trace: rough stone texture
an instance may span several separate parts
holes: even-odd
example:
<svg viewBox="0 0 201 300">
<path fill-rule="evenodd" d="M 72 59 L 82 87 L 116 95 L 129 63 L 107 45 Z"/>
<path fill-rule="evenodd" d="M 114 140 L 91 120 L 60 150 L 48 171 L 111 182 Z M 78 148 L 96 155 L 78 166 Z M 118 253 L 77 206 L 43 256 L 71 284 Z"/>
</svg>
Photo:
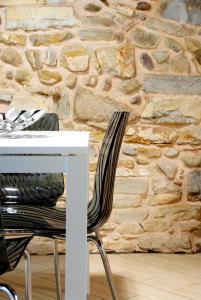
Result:
<svg viewBox="0 0 201 300">
<path fill-rule="evenodd" d="M 201 209 L 201 205 L 183 204 L 176 204 L 174 205 L 162 206 L 158 208 L 156 208 L 154 215 L 155 218 L 159 218 L 172 220 L 176 221 L 191 220 L 193 219 L 198 220 L 200 219 Z"/>
<path fill-rule="evenodd" d="M 57 83 L 62 80 L 62 79 L 61 75 L 57 72 L 55 72 L 47 70 L 40 70 L 39 72 L 38 70 L 39 81 L 40 79 L 41 83 L 49 85 L 53 85 Z"/>
<path fill-rule="evenodd" d="M 171 252 L 195 252 L 201 250 L 201 198 L 200 194 L 201 146 L 201 50 L 200 7 L 196 6 L 199 0 L 188 0 L 188 22 L 182 25 L 185 5 L 181 5 L 182 10 L 173 10 L 167 2 L 175 5 L 179 0 L 165 0 L 161 1 L 147 0 L 143 1 L 87 0 L 82 3 L 78 0 L 0 0 L 0 15 L 1 19 L 0 42 L 0 109 L 5 112 L 12 106 L 22 109 L 38 108 L 59 114 L 60 130 L 86 130 L 90 132 L 90 198 L 93 190 L 93 182 L 99 150 L 107 124 L 114 111 L 125 110 L 131 112 L 120 154 L 116 175 L 116 180 L 112 215 L 101 231 L 106 250 L 120 252 L 152 251 Z M 52 253 L 51 241 L 38 238 L 33 240 L 29 248 L 32 253 Z M 65 207 L 65 196 L 58 200 L 58 207 Z M 65 252 L 64 243 L 60 242 L 58 251 Z M 164 11 L 172 20 L 164 19 Z"/>
<path fill-rule="evenodd" d="M 111 41 L 115 39 L 115 34 L 113 30 L 108 29 L 104 28 L 105 29 L 99 28 L 94 29 L 88 28 L 90 29 L 83 29 L 78 31 L 78 33 L 80 40 L 85 41 Z"/>
<path fill-rule="evenodd" d="M 115 12 L 123 15 L 127 17 L 132 17 L 134 14 L 134 9 L 128 6 L 121 4 L 113 4 L 109 6 L 111 7 L 111 9 Z"/>
<path fill-rule="evenodd" d="M 170 58 L 169 59 L 167 62 L 163 63 L 158 66 L 157 71 L 161 73 L 179 74 L 186 74 L 190 73 L 191 69 L 190 68 L 190 64 L 186 56 L 180 53 Z"/>
<path fill-rule="evenodd" d="M 191 154 L 187 153 L 189 154 L 183 154 L 182 159 L 182 160 L 187 167 L 192 168 L 201 167 L 201 155 L 197 153 L 198 154 Z"/>
<path fill-rule="evenodd" d="M 144 30 L 138 28 L 131 32 L 131 38 L 132 38 L 134 42 L 137 47 L 151 49 L 155 48 L 159 45 L 160 41 L 160 38 L 154 34 Z"/>
<path fill-rule="evenodd" d="M 137 148 L 137 152 L 138 154 L 146 156 L 148 158 L 153 158 L 160 157 L 161 155 L 161 149 L 157 147 L 153 147 L 149 146 L 151 147 L 139 147 Z"/>
<path fill-rule="evenodd" d="M 147 53 L 143 53 L 140 58 L 140 60 L 142 64 L 148 71 L 152 71 L 154 69 L 154 65 L 153 62 L 151 58 Z"/>
<path fill-rule="evenodd" d="M 201 121 L 201 101 L 200 97 L 194 98 L 189 99 L 179 98 L 173 100 L 167 99 L 159 99 L 154 97 L 149 99 L 149 103 L 146 107 L 142 114 L 143 121 L 152 123 L 157 124 L 176 124 L 178 125 L 198 123 Z"/>
<path fill-rule="evenodd" d="M 121 81 L 119 84 L 119 91 L 125 94 L 128 94 L 133 93 L 139 91 L 139 90 L 141 87 L 141 86 L 140 82 L 136 79 L 129 79 L 127 80 Z"/>
<path fill-rule="evenodd" d="M 152 193 L 149 197 L 149 201 L 150 205 L 161 205 L 178 202 L 181 198 L 181 189 L 171 181 L 165 177 L 157 177 L 152 179 Z M 166 169 L 166 171 L 169 175 L 172 171 Z"/>
<path fill-rule="evenodd" d="M 27 59 L 34 70 L 38 70 L 43 68 L 42 57 L 41 51 L 39 50 L 27 49 L 25 52 Z"/>
<path fill-rule="evenodd" d="M 201 10 L 193 9 L 195 10 L 191 10 L 189 13 L 189 22 L 195 25 L 201 25 Z"/>
<path fill-rule="evenodd" d="M 1 53 L 1 60 L 6 63 L 9 64 L 14 65 L 12 66 L 19 67 L 21 64 L 22 66 L 23 61 L 20 54 L 19 53 L 16 49 L 12 48 L 4 48 L 2 52 Z"/>
<path fill-rule="evenodd" d="M 117 102 L 107 97 L 100 95 L 96 94 L 92 91 L 88 89 L 86 89 L 80 86 L 78 86 L 75 93 L 75 115 L 79 120 L 86 121 L 90 120 L 98 122 L 102 122 L 107 121 L 111 118 L 112 113 L 115 111 L 121 111 L 125 109 L 128 110 L 128 108 L 124 105 Z"/>
<path fill-rule="evenodd" d="M 77 20 L 74 14 L 72 7 L 53 7 L 31 6 L 26 6 L 18 7 L 20 6 L 13 7 L 11 6 L 6 8 L 6 29 L 9 30 L 22 29 L 31 31 L 32 30 L 44 30 L 50 28 L 62 28 L 67 26 L 71 27 L 77 24 Z"/>
<path fill-rule="evenodd" d="M 73 72 L 83 72 L 87 70 L 89 65 L 90 54 L 88 50 L 82 46 L 77 45 L 73 45 L 71 46 L 68 45 L 64 46 L 61 52 L 61 58 L 60 56 L 61 64 L 62 66 L 68 69 Z"/>
<path fill-rule="evenodd" d="M 69 40 L 74 36 L 69 32 L 59 32 L 55 33 L 43 33 L 43 35 L 39 34 L 31 34 L 30 37 L 30 41 L 33 46 L 48 46 L 53 44 L 57 44 L 63 42 L 67 40 Z"/>
<path fill-rule="evenodd" d="M 170 148 L 166 151 L 165 156 L 167 156 L 169 158 L 173 158 L 178 156 L 179 154 L 179 150 L 175 148 Z"/>
<path fill-rule="evenodd" d="M 47 111 L 48 107 L 46 103 L 43 98 L 42 98 L 38 96 L 36 97 L 34 96 L 24 97 L 18 94 L 18 95 L 13 96 L 13 99 L 10 105 L 9 104 L 9 108 L 14 107 L 18 110 L 20 111 L 22 108 L 26 110 L 35 109 L 36 107 L 39 109 L 43 109 L 43 110 Z"/>
<path fill-rule="evenodd" d="M 158 167 L 164 175 L 166 175 L 169 179 L 173 180 L 175 178 L 177 171 L 177 166 L 175 166 L 175 164 L 169 161 L 161 161 L 158 163 Z"/>
<path fill-rule="evenodd" d="M 100 66 L 101 71 L 104 73 L 109 73 L 117 77 L 124 78 L 131 78 L 135 76 L 135 66 L 134 49 L 131 43 L 125 43 L 119 47 L 115 47 L 111 48 L 110 47 L 102 48 L 98 48 L 96 51 L 97 58 Z"/>
<path fill-rule="evenodd" d="M 33 5 L 37 4 L 41 5 L 46 3 L 45 1 L 47 0 L 17 0 L 19 1 L 13 0 L 0 0 L 0 6 L 7 6 L 22 5 Z"/>
<path fill-rule="evenodd" d="M 190 253 L 191 245 L 190 239 L 188 235 L 183 233 L 176 233 L 172 235 L 168 233 L 154 233 L 150 234 L 146 233 L 147 234 L 140 235 L 139 238 L 139 245 L 140 249 L 144 250 L 148 250 L 149 249 L 153 251 L 157 251 L 159 252 L 163 250 L 164 248 L 166 253 L 178 251 L 178 252 L 183 250 L 184 249 L 189 250 Z"/>
<path fill-rule="evenodd" d="M 56 66 L 57 64 L 57 55 L 56 50 L 52 47 L 48 47 L 45 54 L 44 63 L 49 66 Z"/>
<path fill-rule="evenodd" d="M 195 170 L 190 172 L 189 172 L 187 176 L 187 194 L 188 192 L 187 199 L 190 201 L 201 201 L 201 170 Z"/>
<path fill-rule="evenodd" d="M 174 52 L 178 52 L 182 50 L 183 50 L 183 48 L 181 44 L 177 41 L 176 40 L 169 37 L 165 38 L 165 46 L 170 49 L 174 51 Z"/>
<path fill-rule="evenodd" d="M 158 144 L 160 145 L 171 144 L 176 141 L 177 137 L 177 131 L 173 129 L 165 128 L 157 128 L 140 127 L 132 129 L 133 133 L 134 134 L 130 134 L 124 138 L 126 141 L 134 143 L 147 144 L 147 145 L 152 144 Z"/>
<path fill-rule="evenodd" d="M 85 10 L 93 13 L 94 12 L 99 12 L 101 10 L 101 6 L 97 5 L 98 4 L 88 3 L 84 8 Z"/>
<path fill-rule="evenodd" d="M 166 75 L 152 75 L 146 74 L 145 76 L 144 83 L 144 87 L 146 92 L 151 93 L 156 93 L 175 94 L 199 95 L 201 92 L 201 76 L 188 76 Z"/>
<path fill-rule="evenodd" d="M 149 2 L 141 1 L 143 2 L 138 2 L 136 8 L 138 10 L 146 11 L 147 10 L 151 9 L 151 4 Z"/>
<path fill-rule="evenodd" d="M 23 67 L 23 68 L 18 69 L 16 73 L 14 78 L 17 82 L 21 84 L 25 84 L 26 82 L 30 81 L 31 77 L 32 79 L 32 75 L 30 71 L 31 70 L 27 70 L 29 69 Z"/>
<path fill-rule="evenodd" d="M 83 24 L 87 26 L 87 27 L 89 26 L 96 27 L 94 26 L 101 27 L 111 27 L 115 26 L 115 23 L 113 19 L 109 15 L 105 13 L 97 16 L 86 16 L 83 20 Z"/>
<path fill-rule="evenodd" d="M 12 34 L 1 32 L 0 35 L 0 43 L 3 43 L 9 45 L 17 45 L 24 46 L 26 42 L 26 36 L 22 34 Z"/>
<path fill-rule="evenodd" d="M 166 62 L 168 59 L 169 55 L 168 51 L 161 50 L 157 50 L 153 53 L 154 59 L 155 57 L 156 62 L 160 64 Z"/>
<path fill-rule="evenodd" d="M 188 13 L 187 4 L 186 0 L 171 0 L 167 5 L 167 6 L 164 11 L 163 14 L 165 18 L 183 23 L 187 23 L 188 19 Z"/>
<path fill-rule="evenodd" d="M 158 19 L 154 18 L 150 18 L 145 21 L 145 26 L 150 29 L 158 31 L 159 30 L 167 34 L 174 36 L 180 37 L 191 36 L 195 34 L 196 33 L 196 29 L 182 25 L 171 22 L 165 21 Z"/>
<path fill-rule="evenodd" d="M 143 179 L 121 179 L 117 178 L 115 184 L 115 191 L 118 193 L 124 194 L 128 194 L 137 195 L 146 194 L 148 190 L 148 181 Z"/>
<path fill-rule="evenodd" d="M 67 87 L 71 89 L 72 89 L 76 86 L 77 78 L 76 74 L 69 74 L 67 78 Z"/>
</svg>

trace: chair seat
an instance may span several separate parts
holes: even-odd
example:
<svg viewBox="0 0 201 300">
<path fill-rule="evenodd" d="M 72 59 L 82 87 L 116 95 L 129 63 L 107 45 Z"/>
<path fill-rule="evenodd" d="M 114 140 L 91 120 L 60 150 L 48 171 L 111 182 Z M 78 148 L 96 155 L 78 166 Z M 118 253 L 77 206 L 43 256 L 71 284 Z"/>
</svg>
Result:
<svg viewBox="0 0 201 300">
<path fill-rule="evenodd" d="M 65 232 L 65 209 L 63 208 L 52 207 L 52 208 L 41 206 L 16 205 L 15 205 L 12 205 L 12 207 L 8 206 L 1 206 L 3 220 L 4 224 L 4 229 L 7 230 L 12 229 L 25 231 L 29 232 L 37 230 L 42 231 L 47 231 L 51 230 L 56 231 L 63 233 Z"/>
<path fill-rule="evenodd" d="M 37 233 L 41 232 L 41 234 L 46 232 L 52 231 L 52 233 L 62 234 L 61 235 L 65 234 L 65 226 L 66 212 L 65 208 L 51 207 L 38 206 L 20 205 L 14 205 L 10 206 L 2 206 L 1 208 L 4 225 L 4 229 L 9 231 L 10 230 L 21 230 L 24 232 L 32 232 L 38 231 Z M 92 229 L 91 231 L 92 225 L 89 221 L 93 219 L 88 212 L 88 226 L 90 232 L 94 231 Z"/>
</svg>

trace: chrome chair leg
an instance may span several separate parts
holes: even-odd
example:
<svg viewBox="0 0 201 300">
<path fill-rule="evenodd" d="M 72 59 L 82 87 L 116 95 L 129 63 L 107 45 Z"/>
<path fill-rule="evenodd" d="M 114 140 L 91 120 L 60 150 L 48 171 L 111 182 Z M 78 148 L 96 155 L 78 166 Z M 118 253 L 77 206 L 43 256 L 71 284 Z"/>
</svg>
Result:
<svg viewBox="0 0 201 300">
<path fill-rule="evenodd" d="M 9 298 L 9 300 L 18 300 L 17 294 L 16 293 L 9 285 L 0 283 L 0 292 L 4 292 Z"/>
<path fill-rule="evenodd" d="M 31 265 L 31 258 L 29 253 L 26 249 L 23 254 L 24 259 L 25 271 L 25 300 L 32 300 L 32 282 Z"/>
<path fill-rule="evenodd" d="M 101 237 L 99 231 L 96 231 L 95 234 L 95 236 L 88 236 L 88 241 L 90 241 L 94 243 L 96 245 L 101 256 L 105 271 L 107 277 L 111 292 L 113 300 L 118 300 L 118 297 L 116 287 L 115 287 L 113 279 L 111 270 L 107 256 L 107 254 L 103 245 Z"/>
<path fill-rule="evenodd" d="M 54 262 L 55 272 L 56 286 L 57 296 L 57 300 L 62 300 L 61 284 L 60 275 L 59 263 L 58 246 L 57 239 L 55 238 L 53 238 L 54 252 Z"/>
</svg>

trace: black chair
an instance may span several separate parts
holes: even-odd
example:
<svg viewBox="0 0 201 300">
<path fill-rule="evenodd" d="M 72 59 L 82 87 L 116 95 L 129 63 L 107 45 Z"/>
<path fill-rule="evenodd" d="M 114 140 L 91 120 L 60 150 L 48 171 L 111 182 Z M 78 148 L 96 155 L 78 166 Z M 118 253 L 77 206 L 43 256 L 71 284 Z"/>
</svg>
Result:
<svg viewBox="0 0 201 300">
<path fill-rule="evenodd" d="M 5 208 L 5 205 L 11 214 L 13 211 L 13 205 L 27 205 L 31 211 L 35 210 L 31 207 L 37 205 L 49 207 L 55 206 L 59 196 L 63 194 L 64 187 L 63 174 L 15 174 L 0 174 L 0 205 L 1 203 L 0 211 L 1 215 Z M 38 130 L 42 131 L 51 130 L 59 130 L 59 123 L 58 116 L 53 113 L 48 113 L 35 123 L 23 130 Z M 25 300 L 32 300 L 31 289 L 31 265 L 29 252 L 26 250 L 23 254 L 25 262 Z M 4 230 L 7 235 L 17 238 L 23 234 L 24 235 L 33 236 L 33 232 L 28 227 L 27 230 L 19 230 L 17 225 L 18 219 L 12 218 L 9 230 Z M 9 287 L 2 286 L 2 291 L 7 292 Z"/>
<path fill-rule="evenodd" d="M 7 235 L 5 230 L 4 227 L 1 210 L 0 213 L 0 275 L 1 275 L 9 271 L 13 271 L 16 267 L 19 261 L 24 254 L 26 257 L 25 250 L 33 235 L 31 233 L 27 236 L 23 236 L 23 234 L 17 236 L 13 236 Z M 15 292 L 10 286 L 6 284 L 0 283 L 0 292 L 6 293 L 10 300 L 17 300 L 18 298 Z M 26 268 L 25 273 L 30 269 Z"/>
<path fill-rule="evenodd" d="M 96 173 L 93 196 L 88 205 L 88 240 L 94 243 L 97 247 L 100 253 L 109 283 L 113 299 L 118 299 L 117 293 L 113 281 L 111 271 L 105 250 L 100 236 L 99 229 L 103 226 L 110 216 L 112 210 L 114 185 L 116 169 L 121 145 L 129 114 L 128 112 L 115 112 L 112 117 L 105 134 L 99 156 Z M 54 207 L 20 205 L 12 205 L 12 211 L 10 206 L 4 205 L 2 208 L 3 219 L 7 229 L 8 230 L 13 228 L 13 223 L 15 224 L 15 228 L 24 232 L 31 232 L 36 235 L 40 236 L 49 237 L 54 239 L 55 260 L 55 269 L 57 281 L 57 289 L 58 299 L 61 299 L 61 293 L 59 285 L 60 281 L 59 279 L 58 258 L 57 243 L 55 238 L 65 238 L 65 209 Z"/>
</svg>

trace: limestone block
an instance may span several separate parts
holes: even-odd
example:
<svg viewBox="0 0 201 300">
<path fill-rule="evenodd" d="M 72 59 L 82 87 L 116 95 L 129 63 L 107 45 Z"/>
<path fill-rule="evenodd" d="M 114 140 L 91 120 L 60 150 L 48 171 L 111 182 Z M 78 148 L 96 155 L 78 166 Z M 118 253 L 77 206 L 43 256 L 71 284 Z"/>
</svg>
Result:
<svg viewBox="0 0 201 300">
<path fill-rule="evenodd" d="M 170 148 L 165 152 L 165 156 L 167 156 L 169 158 L 174 158 L 178 156 L 180 152 L 178 149 L 174 148 Z"/>
<path fill-rule="evenodd" d="M 161 156 L 161 149 L 158 147 L 154 147 L 150 146 L 148 147 L 138 147 L 137 150 L 137 154 L 146 156 L 148 158 L 156 158 Z"/>
<path fill-rule="evenodd" d="M 78 45 L 74 45 L 68 46 L 70 45 L 66 45 L 62 48 L 60 57 L 61 65 L 66 68 L 73 72 L 83 72 L 87 70 L 89 66 L 90 54 L 90 53 L 85 47 Z"/>
<path fill-rule="evenodd" d="M 189 22 L 195 25 L 201 25 L 201 10 L 195 9 L 193 11 L 192 9 L 189 13 Z"/>
<path fill-rule="evenodd" d="M 112 219 L 115 219 L 113 220 L 119 223 L 124 222 L 125 222 L 125 219 L 128 222 L 133 221 L 131 222 L 138 221 L 142 221 L 146 219 L 148 215 L 148 210 L 145 208 L 127 208 L 123 209 L 117 209 L 113 210 L 112 215 Z"/>
<path fill-rule="evenodd" d="M 96 55 L 102 72 L 108 74 L 108 73 L 117 77 L 124 78 L 131 78 L 135 76 L 135 62 L 134 49 L 131 43 L 128 42 L 118 47 L 108 47 L 98 48 L 96 51 Z"/>
<path fill-rule="evenodd" d="M 180 94 L 193 95 L 199 95 L 201 92 L 201 76 L 171 75 L 163 75 L 145 74 L 144 82 L 144 86 L 145 92 L 150 93 Z"/>
<path fill-rule="evenodd" d="M 166 38 L 165 39 L 165 46 L 170 49 L 174 51 L 174 52 L 178 52 L 182 50 L 184 50 L 182 45 L 177 41 L 176 40 L 169 37 L 168 37 Z"/>
<path fill-rule="evenodd" d="M 140 223 L 142 227 L 144 232 L 161 232 L 169 230 L 172 224 L 171 221 L 167 220 L 155 219 L 148 218 L 150 219 L 145 220 Z"/>
<path fill-rule="evenodd" d="M 187 153 L 182 155 L 182 160 L 187 167 L 192 168 L 201 167 L 201 157 L 200 153 L 192 154 Z"/>
<path fill-rule="evenodd" d="M 74 17 L 74 12 L 72 7 L 68 7 L 62 6 L 64 7 L 38 6 L 11 6 L 6 8 L 6 30 L 12 30 L 23 29 L 28 31 L 37 30 L 45 30 L 49 28 L 58 28 L 71 27 L 77 24 L 77 20 L 75 16 Z"/>
<path fill-rule="evenodd" d="M 90 29 L 92 28 L 88 28 L 84 29 L 78 30 L 78 33 L 80 40 L 85 41 L 111 41 L 115 40 L 115 34 L 113 30 L 104 28 L 96 28 Z"/>
<path fill-rule="evenodd" d="M 34 70 L 38 70 L 43 68 L 42 55 L 41 51 L 40 50 L 30 49 L 26 49 L 25 52 L 27 59 Z"/>
<path fill-rule="evenodd" d="M 142 200 L 143 200 L 143 196 L 139 195 L 131 196 L 133 195 L 127 195 L 115 194 L 114 197 L 113 207 L 119 209 L 126 208 L 137 207 L 141 206 Z"/>
<path fill-rule="evenodd" d="M 166 21 L 160 19 L 152 18 L 148 18 L 145 22 L 145 26 L 150 29 L 157 31 L 159 31 L 158 30 L 167 34 L 179 37 L 193 36 L 196 32 L 196 29 L 192 28 L 182 24 L 177 24 L 172 22 Z"/>
<path fill-rule="evenodd" d="M 21 56 L 18 51 L 14 48 L 4 48 L 1 53 L 1 60 L 6 63 L 9 64 L 14 65 L 12 66 L 19 67 L 21 64 L 22 66 L 23 61 Z"/>
<path fill-rule="evenodd" d="M 61 43 L 72 38 L 72 34 L 71 33 L 67 31 L 67 32 L 48 33 L 39 34 L 35 33 L 30 35 L 30 41 L 33 46 L 49 46 L 49 45 Z"/>
<path fill-rule="evenodd" d="M 148 191 L 148 182 L 146 179 L 132 178 L 117 178 L 115 182 L 115 193 L 127 194 L 136 195 L 145 195 Z"/>
<path fill-rule="evenodd" d="M 99 12 L 101 10 L 101 6 L 98 5 L 94 3 L 89 3 L 85 5 L 84 9 L 87 11 L 94 13 L 95 12 Z"/>
<path fill-rule="evenodd" d="M 140 90 L 141 86 L 140 82 L 136 79 L 126 79 L 128 80 L 124 80 L 119 83 L 118 88 L 119 91 L 125 94 L 128 94 L 136 92 Z"/>
<path fill-rule="evenodd" d="M 158 127 L 153 128 L 145 127 L 135 127 L 137 128 L 133 128 L 134 133 L 130 135 L 125 137 L 125 141 L 132 143 L 137 143 L 150 145 L 151 144 L 155 144 L 162 145 L 171 144 L 177 140 L 178 136 L 177 130 L 175 129 L 166 128 Z"/>
<path fill-rule="evenodd" d="M 69 74 L 67 78 L 67 87 L 71 89 L 73 89 L 75 86 L 77 81 L 77 77 L 76 74 Z"/>
<path fill-rule="evenodd" d="M 187 23 L 188 21 L 189 16 L 188 15 L 187 1 L 185 0 L 171 0 L 167 5 L 163 13 L 163 16 L 168 19 L 176 21 L 183 23 Z"/>
<path fill-rule="evenodd" d="M 0 0 L 0 6 L 9 6 L 24 5 L 41 5 L 46 4 L 46 0 L 16 0 L 18 1 L 14 0 Z"/>
<path fill-rule="evenodd" d="M 97 94 L 91 90 L 78 86 L 75 92 L 75 96 L 74 100 L 75 104 L 74 109 L 75 117 L 80 120 L 87 121 L 104 122 L 110 120 L 111 116 L 114 111 L 123 111 L 124 109 L 128 110 L 129 109 L 125 105 L 118 102 L 109 98 L 109 97 Z"/>
<path fill-rule="evenodd" d="M 94 16 L 88 16 L 84 17 L 82 21 L 84 25 L 88 27 L 88 26 L 93 27 L 111 27 L 115 26 L 115 22 L 114 21 L 109 14 L 105 13 L 100 15 Z"/>
<path fill-rule="evenodd" d="M 39 79 L 41 83 L 48 85 L 53 85 L 61 81 L 62 79 L 61 75 L 57 72 L 52 71 L 48 70 L 39 70 L 38 73 Z"/>
<path fill-rule="evenodd" d="M 115 13 L 118 13 L 124 16 L 129 17 L 133 17 L 134 15 L 134 9 L 126 5 L 122 4 L 118 4 L 114 3 L 115 4 L 111 4 L 110 7 Z"/>
<path fill-rule="evenodd" d="M 17 45 L 24 46 L 26 42 L 26 36 L 22 34 L 11 34 L 3 32 L 1 32 L 0 35 L 0 43 L 3 43 L 9 45 Z"/>
<path fill-rule="evenodd" d="M 145 232 L 144 231 L 142 227 L 143 226 L 140 226 L 139 222 L 126 222 L 122 224 L 117 227 L 116 231 L 120 233 L 120 234 L 124 234 L 126 235 L 128 234 L 133 235 L 141 233 Z"/>
<path fill-rule="evenodd" d="M 190 220 L 194 219 L 196 220 L 200 220 L 201 206 L 201 205 L 183 204 L 173 204 L 175 205 L 171 205 L 161 206 L 157 208 L 156 209 L 153 216 L 156 218 L 163 218 L 174 221 Z"/>
<path fill-rule="evenodd" d="M 23 110 L 37 109 L 41 109 L 47 111 L 48 111 L 48 106 L 44 99 L 44 98 L 37 96 L 33 96 L 27 95 L 23 96 L 20 94 L 16 94 L 13 98 L 13 99 L 10 105 L 9 104 L 9 108 L 14 107 L 18 110 L 20 111 Z"/>
<path fill-rule="evenodd" d="M 187 199 L 190 201 L 201 201 L 201 170 L 194 170 L 190 172 L 189 172 L 187 176 Z M 201 156 L 200 158 L 200 166 L 201 164 Z"/>
<path fill-rule="evenodd" d="M 26 84 L 24 83 L 29 82 L 32 77 L 32 75 L 29 69 L 28 69 L 24 67 L 20 68 L 19 68 L 15 74 L 15 76 L 14 77 L 17 82 L 21 84 Z"/>
<path fill-rule="evenodd" d="M 167 176 L 170 180 L 173 180 L 175 178 L 177 171 L 177 165 L 176 167 L 175 163 L 171 162 L 168 160 L 164 161 L 160 161 L 158 162 L 158 166 L 162 173 Z"/>
<path fill-rule="evenodd" d="M 170 124 L 175 125 L 194 124 L 198 124 L 201 119 L 201 101 L 200 97 L 188 98 L 178 98 L 173 97 L 173 99 L 165 99 L 159 98 L 149 97 L 149 102 L 142 114 L 142 121 L 155 124 Z"/>
<path fill-rule="evenodd" d="M 137 28 L 136 28 L 132 31 L 131 32 L 131 37 L 133 40 L 136 46 L 142 48 L 153 49 L 157 47 L 159 45 L 160 41 L 160 37 L 154 34 L 144 30 Z"/>
<path fill-rule="evenodd" d="M 168 233 L 151 233 L 153 234 L 145 233 L 147 234 L 140 235 L 138 239 L 140 249 L 146 250 L 150 249 L 154 251 L 167 252 L 165 253 L 172 252 L 180 252 L 189 251 L 190 253 L 191 245 L 190 238 L 188 234 L 182 233 L 176 233 L 172 235 Z"/>
</svg>

